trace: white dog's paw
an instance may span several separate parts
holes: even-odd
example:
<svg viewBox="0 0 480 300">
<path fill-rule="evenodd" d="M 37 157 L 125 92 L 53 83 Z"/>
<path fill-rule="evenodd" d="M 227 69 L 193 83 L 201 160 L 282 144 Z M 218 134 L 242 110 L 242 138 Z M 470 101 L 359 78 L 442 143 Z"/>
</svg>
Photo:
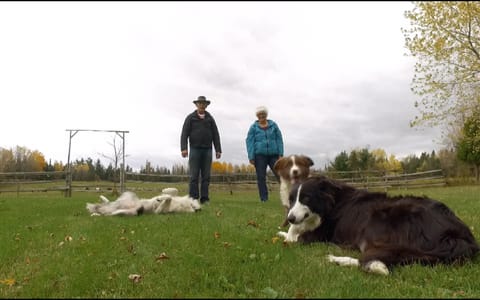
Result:
<svg viewBox="0 0 480 300">
<path fill-rule="evenodd" d="M 89 216 L 101 216 L 101 214 L 97 213 L 93 213 Z"/>
<path fill-rule="evenodd" d="M 387 266 L 382 262 L 377 260 L 375 260 L 368 262 L 364 267 L 364 269 L 366 272 L 383 275 L 389 275 L 389 271 Z"/>
<path fill-rule="evenodd" d="M 166 194 L 172 196 L 177 196 L 179 192 L 177 188 L 170 187 L 168 188 L 164 188 L 162 191 L 163 194 Z"/>
<path fill-rule="evenodd" d="M 297 242 L 298 238 L 298 235 L 293 235 L 283 231 L 278 231 L 277 234 L 277 236 L 284 238 L 284 242 L 290 243 L 294 243 Z"/>
</svg>

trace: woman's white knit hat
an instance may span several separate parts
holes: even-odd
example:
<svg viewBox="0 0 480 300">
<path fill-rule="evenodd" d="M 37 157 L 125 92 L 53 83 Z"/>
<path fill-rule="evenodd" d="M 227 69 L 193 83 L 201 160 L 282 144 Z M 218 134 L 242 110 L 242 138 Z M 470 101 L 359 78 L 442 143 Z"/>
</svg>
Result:
<svg viewBox="0 0 480 300">
<path fill-rule="evenodd" d="M 263 112 L 267 114 L 268 116 L 268 109 L 264 106 L 260 106 L 256 108 L 256 115 L 261 112 Z"/>
</svg>

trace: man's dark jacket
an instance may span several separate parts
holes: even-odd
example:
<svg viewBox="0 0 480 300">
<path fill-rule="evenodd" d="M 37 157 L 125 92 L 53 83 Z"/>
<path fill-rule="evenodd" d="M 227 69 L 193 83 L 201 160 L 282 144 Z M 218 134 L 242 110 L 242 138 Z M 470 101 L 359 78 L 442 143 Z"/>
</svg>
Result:
<svg viewBox="0 0 480 300">
<path fill-rule="evenodd" d="M 222 153 L 221 148 L 219 132 L 215 121 L 211 114 L 205 111 L 205 119 L 200 119 L 196 111 L 195 111 L 186 117 L 182 130 L 181 137 L 181 151 L 187 150 L 187 138 L 189 141 L 190 147 L 199 148 L 211 148 L 213 143 L 216 152 Z"/>
</svg>

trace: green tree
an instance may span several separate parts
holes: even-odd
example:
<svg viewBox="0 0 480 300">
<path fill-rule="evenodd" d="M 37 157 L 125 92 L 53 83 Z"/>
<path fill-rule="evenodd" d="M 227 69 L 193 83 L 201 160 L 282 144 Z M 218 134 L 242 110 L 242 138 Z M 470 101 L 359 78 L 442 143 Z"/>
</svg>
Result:
<svg viewBox="0 0 480 300">
<path fill-rule="evenodd" d="M 351 170 L 349 164 L 349 159 L 348 155 L 346 151 L 343 151 L 335 157 L 333 162 L 331 162 L 329 167 L 328 170 L 331 171 L 349 171 Z"/>
<path fill-rule="evenodd" d="M 457 145 L 457 154 L 459 159 L 470 164 L 474 166 L 476 182 L 480 182 L 480 176 L 479 172 L 480 166 L 480 110 L 477 110 L 472 116 L 467 119 L 463 127 L 462 136 L 459 141 Z"/>
<path fill-rule="evenodd" d="M 421 97 L 421 101 L 414 104 L 421 113 L 411 122 L 411 126 L 423 124 L 432 126 L 454 124 L 463 124 L 464 114 L 479 105 L 480 79 L 480 2 L 464 1 L 427 1 L 423 2 L 414 2 L 415 7 L 411 10 L 405 12 L 405 16 L 410 22 L 411 27 L 407 29 L 402 28 L 405 38 L 405 44 L 411 55 L 416 58 L 415 73 L 412 82 L 412 91 Z"/>
</svg>

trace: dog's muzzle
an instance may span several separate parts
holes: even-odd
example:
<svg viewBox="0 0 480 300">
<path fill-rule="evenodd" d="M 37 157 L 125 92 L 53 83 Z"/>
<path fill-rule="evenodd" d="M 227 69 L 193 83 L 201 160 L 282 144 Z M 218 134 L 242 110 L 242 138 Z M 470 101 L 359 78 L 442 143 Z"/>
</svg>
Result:
<svg viewBox="0 0 480 300">
<path fill-rule="evenodd" d="M 290 224 L 298 224 L 302 222 L 304 220 L 309 217 L 309 213 L 305 213 L 303 217 L 303 218 L 300 219 L 295 217 L 294 215 L 289 215 L 287 219 Z"/>
</svg>

